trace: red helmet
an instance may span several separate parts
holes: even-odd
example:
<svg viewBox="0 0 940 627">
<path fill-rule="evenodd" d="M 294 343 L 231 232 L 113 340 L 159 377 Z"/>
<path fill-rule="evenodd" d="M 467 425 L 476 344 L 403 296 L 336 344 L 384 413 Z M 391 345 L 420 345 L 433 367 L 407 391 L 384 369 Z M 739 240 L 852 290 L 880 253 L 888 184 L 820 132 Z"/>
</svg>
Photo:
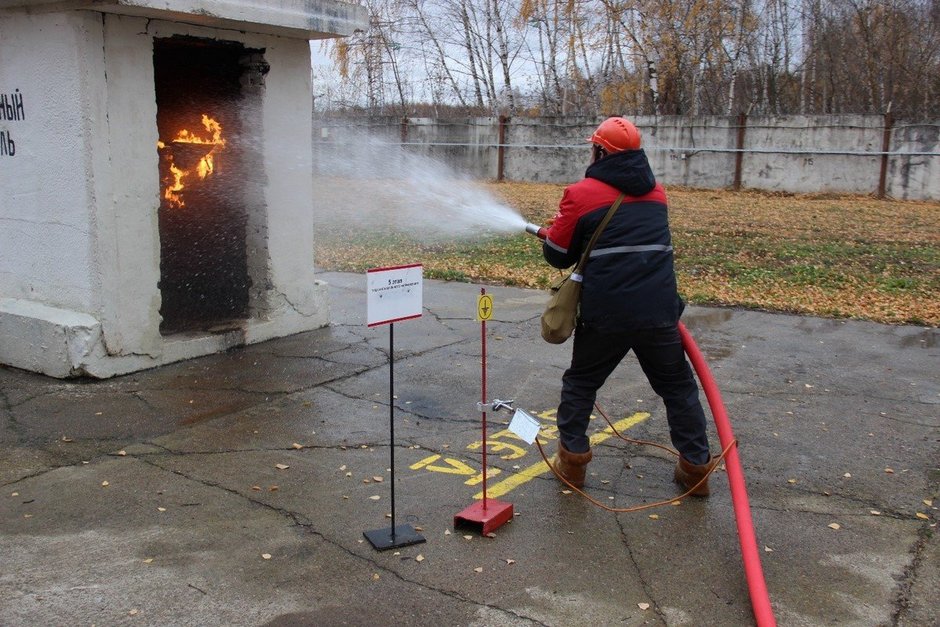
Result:
<svg viewBox="0 0 940 627">
<path fill-rule="evenodd" d="M 624 117 L 610 117 L 599 125 L 588 141 L 602 147 L 610 154 L 627 150 L 638 150 L 641 145 L 641 134 L 639 130 L 634 124 Z"/>
</svg>

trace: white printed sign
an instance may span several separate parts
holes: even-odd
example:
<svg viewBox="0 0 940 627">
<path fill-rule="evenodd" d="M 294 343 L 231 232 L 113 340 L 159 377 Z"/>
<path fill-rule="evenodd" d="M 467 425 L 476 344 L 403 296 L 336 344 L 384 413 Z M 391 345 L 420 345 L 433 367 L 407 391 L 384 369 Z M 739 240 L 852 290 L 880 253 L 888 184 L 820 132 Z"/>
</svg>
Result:
<svg viewBox="0 0 940 627">
<path fill-rule="evenodd" d="M 417 318 L 422 315 L 423 266 L 419 263 L 410 265 L 371 269 L 367 271 L 367 325 L 370 327 Z"/>
<path fill-rule="evenodd" d="M 512 418 L 508 427 L 510 431 L 518 436 L 528 444 L 532 444 L 535 440 L 538 434 L 540 425 L 538 420 L 522 409 L 517 408 Z"/>
</svg>

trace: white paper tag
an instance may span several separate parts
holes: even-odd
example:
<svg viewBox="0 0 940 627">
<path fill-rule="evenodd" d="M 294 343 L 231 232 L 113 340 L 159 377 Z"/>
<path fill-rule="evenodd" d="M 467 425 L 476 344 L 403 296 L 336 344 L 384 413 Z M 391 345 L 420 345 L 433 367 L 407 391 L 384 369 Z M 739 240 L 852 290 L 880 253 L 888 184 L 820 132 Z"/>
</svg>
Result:
<svg viewBox="0 0 940 627">
<path fill-rule="evenodd" d="M 525 411 L 517 408 L 508 426 L 509 430 L 530 445 L 534 442 L 538 434 L 540 426 L 539 421 Z"/>
</svg>

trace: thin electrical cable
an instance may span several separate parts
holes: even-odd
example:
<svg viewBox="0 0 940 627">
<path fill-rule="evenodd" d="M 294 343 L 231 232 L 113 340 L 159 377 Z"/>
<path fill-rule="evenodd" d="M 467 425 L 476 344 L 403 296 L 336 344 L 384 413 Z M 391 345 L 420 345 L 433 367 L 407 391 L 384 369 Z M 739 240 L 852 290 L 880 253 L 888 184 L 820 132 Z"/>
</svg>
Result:
<svg viewBox="0 0 940 627">
<path fill-rule="evenodd" d="M 688 497 L 701 485 L 705 483 L 710 475 L 717 469 L 720 463 L 727 455 L 732 448 L 736 445 L 736 441 L 732 441 L 713 462 L 706 474 L 694 485 L 681 495 L 668 499 L 625 508 L 613 508 L 595 499 L 579 488 L 575 486 L 562 475 L 547 457 L 541 444 L 536 437 L 535 443 L 544 461 L 559 480 L 593 504 L 607 511 L 615 513 L 629 513 L 669 505 Z M 649 445 L 664 449 L 678 456 L 676 452 L 664 446 L 649 442 L 635 441 L 619 436 L 624 440 L 635 443 Z"/>
<path fill-rule="evenodd" d="M 728 477 L 744 567 L 752 608 L 758 627 L 775 627 L 776 623 L 761 565 L 737 445 L 719 390 L 701 353 L 684 324 L 680 322 L 678 326 L 683 347 L 691 362 L 707 398 L 723 449 L 721 454 L 702 479 L 684 494 L 671 499 L 625 508 L 612 508 L 598 501 L 566 480 L 550 461 L 537 437 L 535 441 L 542 458 L 558 479 L 596 506 L 613 513 L 629 513 L 666 505 L 685 498 L 705 482 L 723 459 Z M 595 407 L 618 437 L 628 442 L 656 447 L 678 456 L 676 451 L 656 443 L 628 438 L 619 433 L 599 405 L 595 402 Z"/>
</svg>

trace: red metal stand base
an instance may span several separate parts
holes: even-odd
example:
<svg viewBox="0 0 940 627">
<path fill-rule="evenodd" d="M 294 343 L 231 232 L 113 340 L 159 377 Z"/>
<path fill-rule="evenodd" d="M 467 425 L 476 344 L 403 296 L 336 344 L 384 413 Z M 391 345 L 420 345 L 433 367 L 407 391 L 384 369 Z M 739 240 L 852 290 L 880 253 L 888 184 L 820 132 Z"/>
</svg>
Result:
<svg viewBox="0 0 940 627">
<path fill-rule="evenodd" d="M 468 528 L 480 531 L 481 535 L 485 535 L 498 528 L 509 520 L 513 518 L 513 504 L 492 499 L 477 502 L 458 513 L 454 518 L 454 528 Z"/>
</svg>

